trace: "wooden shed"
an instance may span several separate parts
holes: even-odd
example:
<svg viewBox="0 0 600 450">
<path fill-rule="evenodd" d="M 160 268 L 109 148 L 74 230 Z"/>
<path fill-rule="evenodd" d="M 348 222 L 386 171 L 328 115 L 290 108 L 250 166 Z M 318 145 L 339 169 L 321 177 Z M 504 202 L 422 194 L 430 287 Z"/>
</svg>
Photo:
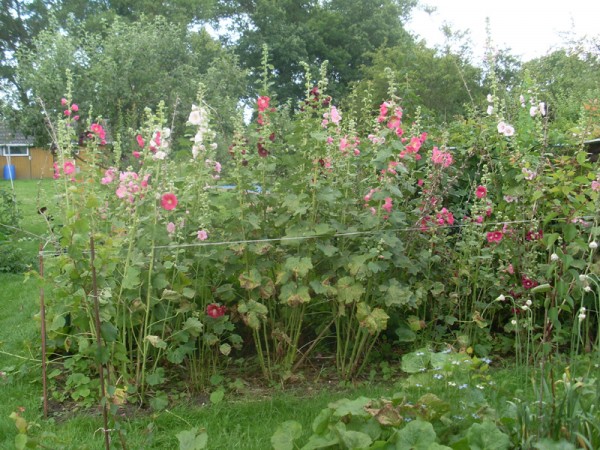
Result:
<svg viewBox="0 0 600 450">
<path fill-rule="evenodd" d="M 2 174 L 5 179 L 29 179 L 52 178 L 54 173 L 53 166 L 53 156 L 49 149 L 34 147 L 32 138 L 24 135 L 21 132 L 12 130 L 5 122 L 0 122 L 0 155 L 1 161 L 0 165 L 3 169 Z"/>
</svg>

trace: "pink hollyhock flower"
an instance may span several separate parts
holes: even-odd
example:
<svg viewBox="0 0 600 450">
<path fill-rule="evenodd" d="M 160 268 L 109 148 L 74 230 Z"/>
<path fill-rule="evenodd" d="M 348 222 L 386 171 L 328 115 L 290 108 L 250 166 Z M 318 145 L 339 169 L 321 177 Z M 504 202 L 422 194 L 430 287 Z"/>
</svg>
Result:
<svg viewBox="0 0 600 450">
<path fill-rule="evenodd" d="M 65 110 L 64 113 L 65 116 L 69 116 L 71 115 L 71 111 L 69 110 Z"/>
<path fill-rule="evenodd" d="M 65 161 L 63 165 L 63 170 L 65 174 L 65 175 L 69 175 L 75 172 L 75 165 L 70 161 Z"/>
<path fill-rule="evenodd" d="M 207 315 L 215 319 L 220 317 L 224 315 L 226 311 L 226 307 L 224 306 L 219 306 L 218 304 L 215 303 L 207 305 L 206 311 Z"/>
<path fill-rule="evenodd" d="M 424 180 L 422 179 L 418 179 L 417 184 L 419 186 L 423 186 L 424 182 Z"/>
<path fill-rule="evenodd" d="M 173 234 L 175 232 L 176 228 L 175 224 L 173 222 L 169 222 L 166 227 L 168 234 Z"/>
<path fill-rule="evenodd" d="M 503 233 L 500 231 L 494 231 L 492 232 L 488 232 L 486 236 L 489 243 L 497 243 L 501 242 L 503 237 Z"/>
<path fill-rule="evenodd" d="M 73 112 L 77 112 L 79 109 L 78 105 L 76 104 L 72 104 L 71 109 Z"/>
<path fill-rule="evenodd" d="M 512 275 L 513 273 L 514 275 L 514 266 L 511 264 L 509 264 L 507 268 L 507 272 Z M 514 295 L 513 296 L 514 298 Z"/>
<path fill-rule="evenodd" d="M 200 241 L 204 241 L 208 239 L 208 234 L 206 230 L 199 230 L 197 233 L 197 237 Z"/>
<path fill-rule="evenodd" d="M 333 123 L 337 125 L 338 125 L 341 119 L 341 114 L 340 114 L 335 106 L 332 106 L 331 109 L 330 114 L 330 118 Z"/>
<path fill-rule="evenodd" d="M 144 139 L 143 139 L 141 135 L 138 134 L 136 137 L 136 140 L 139 147 L 143 148 L 145 145 Z"/>
<path fill-rule="evenodd" d="M 600 191 L 600 182 L 595 180 L 591 182 L 591 189 L 595 191 Z"/>
<path fill-rule="evenodd" d="M 441 151 L 437 147 L 433 147 L 432 154 L 432 162 L 437 165 L 440 165 L 445 168 L 449 167 L 453 163 L 453 159 L 451 154 L 447 152 Z"/>
<path fill-rule="evenodd" d="M 392 198 L 390 197 L 386 197 L 383 205 L 382 208 L 383 209 L 389 213 L 391 212 L 393 206 L 392 203 Z"/>
<path fill-rule="evenodd" d="M 124 198 L 127 194 L 127 187 L 121 184 L 117 189 L 116 192 L 115 192 L 118 198 Z"/>
<path fill-rule="evenodd" d="M 269 106 L 270 98 L 271 97 L 266 96 L 262 96 L 257 99 L 258 110 L 261 112 L 265 111 Z"/>
<path fill-rule="evenodd" d="M 481 185 L 477 187 L 476 191 L 476 195 L 478 199 L 484 198 L 487 194 L 487 188 L 484 186 Z"/>
<path fill-rule="evenodd" d="M 332 144 L 334 141 L 333 137 L 329 136 L 328 135 L 326 142 L 328 144 Z"/>
<path fill-rule="evenodd" d="M 133 151 L 133 153 L 132 153 L 135 158 L 138 159 L 141 157 L 141 153 L 138 151 Z"/>
<path fill-rule="evenodd" d="M 66 98 L 62 98 L 61 101 L 61 105 L 63 106 L 67 105 L 68 102 Z"/>
<path fill-rule="evenodd" d="M 161 205 L 163 209 L 168 210 L 173 210 L 177 206 L 178 202 L 176 195 L 172 193 L 166 193 L 162 195 L 161 200 Z"/>
<path fill-rule="evenodd" d="M 475 222 L 479 224 L 481 224 L 483 222 L 483 218 L 482 216 L 478 216 L 475 218 Z"/>
</svg>

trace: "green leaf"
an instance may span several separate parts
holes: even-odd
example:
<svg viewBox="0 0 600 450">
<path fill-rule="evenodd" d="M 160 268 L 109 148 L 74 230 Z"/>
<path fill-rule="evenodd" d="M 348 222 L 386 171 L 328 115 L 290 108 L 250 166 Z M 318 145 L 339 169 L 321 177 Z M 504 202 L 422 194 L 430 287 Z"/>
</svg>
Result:
<svg viewBox="0 0 600 450">
<path fill-rule="evenodd" d="M 107 342 L 112 343 L 110 342 L 115 342 L 117 339 L 118 334 L 118 330 L 116 326 L 109 322 L 102 322 L 101 327 L 101 334 L 103 339 Z"/>
<path fill-rule="evenodd" d="M 284 266 L 287 270 L 292 272 L 296 278 L 301 277 L 299 278 L 305 277 L 308 273 L 313 267 L 312 262 L 310 257 L 305 257 L 301 258 L 295 257 L 289 257 L 286 261 Z"/>
<path fill-rule="evenodd" d="M 137 267 L 129 266 L 122 280 L 121 284 L 124 289 L 133 289 L 140 285 L 140 271 Z"/>
<path fill-rule="evenodd" d="M 180 432 L 176 436 L 179 441 L 179 450 L 201 450 L 207 448 L 208 438 L 208 434 L 203 430 L 199 430 L 196 426 L 194 428 Z"/>
<path fill-rule="evenodd" d="M 345 304 L 349 304 L 354 303 L 360 300 L 365 291 L 363 286 L 355 282 L 354 278 L 350 277 L 343 277 L 337 281 L 336 289 L 337 287 L 338 297 L 339 301 Z"/>
<path fill-rule="evenodd" d="M 160 411 L 166 409 L 169 404 L 168 396 L 164 392 L 160 391 L 155 394 L 155 396 L 149 401 L 151 408 L 155 411 Z"/>
<path fill-rule="evenodd" d="M 437 437 L 435 432 L 431 423 L 419 420 L 414 420 L 409 423 L 397 433 L 396 444 L 396 450 L 428 450 L 431 445 L 435 443 Z"/>
<path fill-rule="evenodd" d="M 486 419 L 482 424 L 476 423 L 472 424 L 466 433 L 470 448 L 473 450 L 505 450 L 509 449 L 511 445 L 509 436 L 499 430 L 497 426 L 492 422 Z"/>
<path fill-rule="evenodd" d="M 336 427 L 338 430 L 341 442 L 345 445 L 345 448 L 352 449 L 364 449 L 370 446 L 373 441 L 371 437 L 367 434 L 362 432 L 350 430 L 346 430 L 338 429 L 342 427 Z"/>
<path fill-rule="evenodd" d="M 280 424 L 271 438 L 271 443 L 274 450 L 292 450 L 295 448 L 294 441 L 302 436 L 302 426 L 298 421 L 290 420 Z"/>
<path fill-rule="evenodd" d="M 25 449 L 28 441 L 28 438 L 26 434 L 17 434 L 15 437 L 15 449 L 20 450 L 21 450 Z"/>
<path fill-rule="evenodd" d="M 416 373 L 421 372 L 426 370 L 429 364 L 431 357 L 431 353 L 425 348 L 407 354 L 402 357 L 401 368 L 404 372 L 409 373 Z"/>
<path fill-rule="evenodd" d="M 329 423 L 334 411 L 330 408 L 323 408 L 314 420 L 312 424 L 312 429 L 314 433 L 318 434 L 322 434 L 327 430 Z"/>
<path fill-rule="evenodd" d="M 202 324 L 198 318 L 194 317 L 189 317 L 184 324 L 183 329 L 189 332 L 192 336 L 197 337 L 202 333 L 204 325 Z"/>
<path fill-rule="evenodd" d="M 220 353 L 226 356 L 228 356 L 231 352 L 232 348 L 230 344 L 226 343 L 224 343 L 220 345 L 219 349 Z"/>
<path fill-rule="evenodd" d="M 345 398 L 329 404 L 329 408 L 332 408 L 336 417 L 340 417 L 350 416 L 368 418 L 370 417 L 370 414 L 365 410 L 365 406 L 371 403 L 371 399 L 362 396 L 354 400 L 345 399 Z"/>
<path fill-rule="evenodd" d="M 328 449 L 334 446 L 339 443 L 339 437 L 335 436 L 330 433 L 326 434 L 328 435 L 323 436 L 315 434 L 311 435 L 307 443 L 303 446 L 301 450 L 307 450 Z"/>
<path fill-rule="evenodd" d="M 210 400 L 212 404 L 218 404 L 224 399 L 225 391 L 223 388 L 220 388 L 212 392 L 210 396 Z"/>
<path fill-rule="evenodd" d="M 256 268 L 252 268 L 249 272 L 240 274 L 238 278 L 240 283 L 240 286 L 244 289 L 251 290 L 261 285 L 261 281 L 262 277 Z"/>
</svg>

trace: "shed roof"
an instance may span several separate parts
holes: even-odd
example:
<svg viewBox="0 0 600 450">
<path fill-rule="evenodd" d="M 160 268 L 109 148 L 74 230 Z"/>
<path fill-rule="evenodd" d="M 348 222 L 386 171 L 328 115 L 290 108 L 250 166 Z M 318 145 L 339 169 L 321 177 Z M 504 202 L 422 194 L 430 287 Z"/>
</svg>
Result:
<svg viewBox="0 0 600 450">
<path fill-rule="evenodd" d="M 584 141 L 584 144 L 589 144 L 600 143 L 600 138 L 595 138 L 597 139 L 587 140 L 589 141 Z"/>
<path fill-rule="evenodd" d="M 34 142 L 33 137 L 23 135 L 20 131 L 16 131 L 11 128 L 6 122 L 0 121 L 0 145 L 22 145 L 33 146 Z"/>
</svg>

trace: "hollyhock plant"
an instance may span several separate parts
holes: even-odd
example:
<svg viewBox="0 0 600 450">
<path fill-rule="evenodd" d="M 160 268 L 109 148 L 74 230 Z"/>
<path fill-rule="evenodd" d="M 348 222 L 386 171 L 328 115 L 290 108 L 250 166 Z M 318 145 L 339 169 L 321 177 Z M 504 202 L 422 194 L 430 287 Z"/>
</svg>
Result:
<svg viewBox="0 0 600 450">
<path fill-rule="evenodd" d="M 175 209 L 178 203 L 178 200 L 175 194 L 171 193 L 166 193 L 162 195 L 161 200 L 161 204 L 162 208 L 168 211 Z"/>
</svg>

